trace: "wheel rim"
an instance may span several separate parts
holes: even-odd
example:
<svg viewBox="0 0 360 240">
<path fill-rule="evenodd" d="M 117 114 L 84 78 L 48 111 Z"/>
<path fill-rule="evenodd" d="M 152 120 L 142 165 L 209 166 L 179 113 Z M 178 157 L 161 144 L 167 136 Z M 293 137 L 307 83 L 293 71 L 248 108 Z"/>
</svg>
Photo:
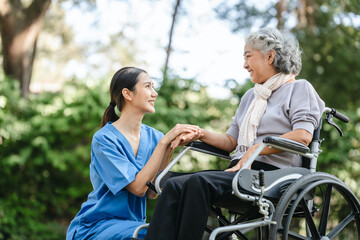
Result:
<svg viewBox="0 0 360 240">
<path fill-rule="evenodd" d="M 319 239 L 323 240 L 330 239 L 360 239 L 359 209 L 356 200 L 348 188 L 344 186 L 342 182 L 336 181 L 331 178 L 312 182 L 304 188 L 297 195 L 296 199 L 292 201 L 292 206 L 285 211 L 282 218 L 278 220 L 277 239 L 306 239 Z M 315 212 L 308 208 L 308 201 L 304 200 L 313 193 L 314 196 L 312 205 L 320 210 Z M 343 206 L 339 209 L 339 203 Z M 303 216 L 299 219 L 297 215 Z M 341 204 L 342 200 L 346 204 Z M 335 217 L 339 220 L 334 221 Z"/>
</svg>

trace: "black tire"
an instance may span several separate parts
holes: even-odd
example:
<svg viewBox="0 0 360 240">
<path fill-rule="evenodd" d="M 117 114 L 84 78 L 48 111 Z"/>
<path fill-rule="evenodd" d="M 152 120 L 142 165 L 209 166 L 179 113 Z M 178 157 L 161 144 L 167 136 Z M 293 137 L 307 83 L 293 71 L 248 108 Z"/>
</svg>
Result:
<svg viewBox="0 0 360 240">
<path fill-rule="evenodd" d="M 360 206 L 359 202 L 356 197 L 346 185 L 336 177 L 326 173 L 317 172 L 305 176 L 297 180 L 289 186 L 279 201 L 272 219 L 278 224 L 271 225 L 269 239 L 318 239 L 322 240 L 331 239 L 339 239 L 343 240 L 348 239 L 360 239 L 360 218 L 359 214 Z M 312 203 L 314 207 L 308 207 Z M 309 237 L 306 232 L 310 232 Z"/>
</svg>

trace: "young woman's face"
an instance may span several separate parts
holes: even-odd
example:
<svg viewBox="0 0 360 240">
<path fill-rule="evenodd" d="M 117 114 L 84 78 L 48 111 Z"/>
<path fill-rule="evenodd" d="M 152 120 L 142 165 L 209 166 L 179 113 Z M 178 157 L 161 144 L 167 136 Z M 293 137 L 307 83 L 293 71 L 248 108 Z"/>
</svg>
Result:
<svg viewBox="0 0 360 240">
<path fill-rule="evenodd" d="M 253 83 L 256 83 L 261 84 L 268 80 L 271 76 L 275 75 L 276 73 L 275 69 L 272 64 L 273 59 L 271 59 L 271 55 L 269 54 L 265 54 L 265 55 L 260 51 L 253 48 L 246 44 L 244 48 L 244 67 L 250 74 Z"/>
<path fill-rule="evenodd" d="M 155 103 L 156 98 L 158 94 L 154 89 L 154 84 L 152 80 L 149 75 L 145 73 L 141 73 L 138 77 L 138 81 L 136 85 L 135 84 L 135 89 L 133 93 L 133 100 L 134 106 L 138 107 L 138 108 L 147 113 L 154 113 L 155 111 L 154 105 Z"/>
</svg>

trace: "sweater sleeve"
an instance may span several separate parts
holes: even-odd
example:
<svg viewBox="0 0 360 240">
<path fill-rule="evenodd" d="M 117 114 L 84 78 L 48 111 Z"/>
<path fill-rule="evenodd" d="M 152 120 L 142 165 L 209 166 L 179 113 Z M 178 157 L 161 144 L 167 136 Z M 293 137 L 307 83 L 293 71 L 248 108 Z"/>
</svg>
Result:
<svg viewBox="0 0 360 240">
<path fill-rule="evenodd" d="M 231 122 L 229 126 L 229 128 L 226 133 L 227 134 L 233 137 L 233 138 L 237 140 L 238 138 L 239 131 L 239 127 L 238 125 L 236 116 L 238 115 L 239 107 L 236 112 L 234 117 L 233 117 Z"/>
<path fill-rule="evenodd" d="M 238 139 L 239 131 L 240 126 L 243 119 L 246 113 L 248 108 L 252 101 L 254 97 L 253 93 L 253 89 L 254 88 L 250 89 L 245 93 L 241 99 L 238 109 L 236 111 L 235 115 L 232 119 L 231 124 L 230 122 L 229 128 L 226 133 L 227 134 L 231 136 L 237 140 Z"/>
<path fill-rule="evenodd" d="M 298 129 L 304 129 L 313 134 L 314 130 L 319 126 L 320 119 L 322 114 L 324 110 L 325 104 L 319 96 L 311 84 L 308 81 L 298 80 L 302 82 L 294 91 L 291 98 L 289 115 L 291 123 L 293 130 Z"/>
</svg>

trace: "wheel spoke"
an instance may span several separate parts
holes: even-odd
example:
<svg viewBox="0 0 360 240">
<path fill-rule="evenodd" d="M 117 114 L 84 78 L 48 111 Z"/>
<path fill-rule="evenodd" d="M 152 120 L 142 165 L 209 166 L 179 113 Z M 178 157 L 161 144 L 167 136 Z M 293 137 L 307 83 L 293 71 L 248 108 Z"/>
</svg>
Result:
<svg viewBox="0 0 360 240">
<path fill-rule="evenodd" d="M 332 189 L 332 185 L 327 185 L 326 193 L 325 194 L 325 198 L 323 204 L 323 210 L 321 216 L 319 227 L 319 232 L 321 236 L 324 236 L 326 234 L 326 230 L 328 221 L 330 206 L 331 197 Z"/>
<path fill-rule="evenodd" d="M 296 239 L 301 240 L 308 239 L 308 238 L 292 231 L 288 231 L 286 236 L 284 236 L 283 232 L 284 234 L 283 228 L 279 228 L 277 231 L 279 234 L 283 236 L 281 239 L 288 239 L 288 237 L 291 237 L 291 239 Z"/>
<path fill-rule="evenodd" d="M 319 240 L 320 236 L 320 235 L 317 229 L 313 219 L 307 205 L 305 200 L 302 198 L 300 202 L 301 205 L 305 215 L 306 221 L 307 224 L 310 230 L 312 237 L 318 238 Z"/>
<path fill-rule="evenodd" d="M 354 220 L 355 220 L 355 216 L 353 212 L 344 219 L 332 230 L 328 233 L 327 237 L 330 239 L 332 239 L 337 236 L 338 232 L 339 234 L 343 228 L 345 228 L 348 224 Z"/>
<path fill-rule="evenodd" d="M 297 233 L 290 231 L 288 233 L 288 237 L 291 237 L 291 239 L 297 239 L 301 240 L 308 239 L 308 238 Z"/>
</svg>

